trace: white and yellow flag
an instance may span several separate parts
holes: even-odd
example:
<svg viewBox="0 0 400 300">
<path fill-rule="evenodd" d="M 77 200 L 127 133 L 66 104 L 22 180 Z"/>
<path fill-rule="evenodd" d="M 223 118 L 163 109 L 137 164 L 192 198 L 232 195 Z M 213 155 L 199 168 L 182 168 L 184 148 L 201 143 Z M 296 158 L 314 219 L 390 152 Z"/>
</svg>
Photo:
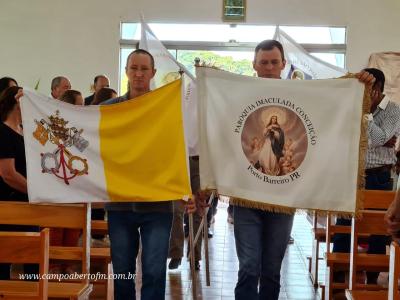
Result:
<svg viewBox="0 0 400 300">
<path fill-rule="evenodd" d="M 347 213 L 355 213 L 358 191 L 361 180 L 360 172 L 363 168 L 363 149 L 360 144 L 365 146 L 365 133 L 362 127 L 364 85 L 353 79 L 311 80 L 304 81 L 267 79 L 243 76 L 208 68 L 197 68 L 200 138 L 200 173 L 202 189 L 217 189 L 219 193 L 233 197 L 237 204 L 250 207 L 283 209 L 291 208 L 314 209 Z"/>
<path fill-rule="evenodd" d="M 162 201 L 180 199 L 191 194 L 184 137 L 181 100 L 181 81 L 178 80 L 161 88 L 137 98 L 113 105 L 101 106 L 75 106 L 40 95 L 32 91 L 24 90 L 24 96 L 21 102 L 27 165 L 28 194 L 30 202 L 49 202 L 66 203 L 122 201 Z"/>
<path fill-rule="evenodd" d="M 198 140 L 197 117 L 196 85 L 194 76 L 185 68 L 185 66 L 178 62 L 166 48 L 153 32 L 142 16 L 141 19 L 141 39 L 139 45 L 139 47 L 148 51 L 153 55 L 157 72 L 151 82 L 154 88 L 158 88 L 166 84 L 175 79 L 180 77 L 179 73 L 182 73 L 182 78 L 184 79 L 184 83 L 182 86 L 182 94 L 184 114 L 184 125 L 187 145 L 189 155 L 192 156 L 198 155 Z"/>
</svg>

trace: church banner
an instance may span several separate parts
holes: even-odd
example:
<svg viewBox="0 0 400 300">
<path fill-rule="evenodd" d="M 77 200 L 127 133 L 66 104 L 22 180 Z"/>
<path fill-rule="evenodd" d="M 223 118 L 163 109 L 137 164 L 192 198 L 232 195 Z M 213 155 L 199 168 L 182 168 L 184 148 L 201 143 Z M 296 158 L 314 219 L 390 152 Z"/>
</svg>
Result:
<svg viewBox="0 0 400 300">
<path fill-rule="evenodd" d="M 151 82 L 153 88 L 158 88 L 180 77 L 180 73 L 182 73 L 183 82 L 182 89 L 182 93 L 184 117 L 184 125 L 187 148 L 190 156 L 194 156 L 198 155 L 197 103 L 196 96 L 196 84 L 194 76 L 188 71 L 186 67 L 177 61 L 157 37 L 153 32 L 149 26 L 144 20 L 143 16 L 141 16 L 141 39 L 139 43 L 139 48 L 149 51 L 153 55 L 157 71 Z"/>
<path fill-rule="evenodd" d="M 328 63 L 310 54 L 299 44 L 281 29 L 277 27 L 274 37 L 277 40 L 282 44 L 287 62 L 285 68 L 282 73 L 282 78 L 293 79 L 326 79 L 339 77 L 345 75 L 348 71 Z"/>
<path fill-rule="evenodd" d="M 156 90 L 131 100 L 112 105 L 94 106 L 76 106 L 46 97 L 25 88 L 21 104 L 27 166 L 28 197 L 31 202 L 79 203 L 86 202 L 138 202 L 149 202 L 182 199 L 191 194 L 184 135 L 181 100 L 181 81 L 177 80 Z"/>
<path fill-rule="evenodd" d="M 371 54 L 369 60 L 368 67 L 377 68 L 381 70 L 385 75 L 385 82 L 384 93 L 390 100 L 395 102 L 400 103 L 400 52 L 382 52 Z"/>
<path fill-rule="evenodd" d="M 354 78 L 317 80 L 281 80 L 242 76 L 209 68 L 199 67 L 197 71 L 200 149 L 200 173 L 202 190 L 215 189 L 222 195 L 230 196 L 237 205 L 279 211 L 291 211 L 295 208 L 320 210 L 354 214 L 361 200 L 358 191 L 362 186 L 362 177 L 364 166 L 364 153 L 367 145 L 364 119 L 363 115 L 366 110 L 364 98 L 364 85 Z"/>
</svg>

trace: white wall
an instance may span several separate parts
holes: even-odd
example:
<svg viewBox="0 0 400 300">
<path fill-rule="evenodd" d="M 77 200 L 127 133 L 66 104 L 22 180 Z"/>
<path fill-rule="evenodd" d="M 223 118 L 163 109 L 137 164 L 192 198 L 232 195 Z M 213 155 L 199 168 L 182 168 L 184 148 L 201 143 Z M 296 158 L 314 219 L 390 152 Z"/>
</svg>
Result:
<svg viewBox="0 0 400 300">
<path fill-rule="evenodd" d="M 21 85 L 33 86 L 37 80 L 41 79 L 40 90 L 45 93 L 49 93 L 50 81 L 54 76 L 64 75 L 70 78 L 73 87 L 87 94 L 94 75 L 102 73 L 110 75 L 112 87 L 117 88 L 119 64 L 119 26 L 122 21 L 139 22 L 139 13 L 143 12 L 147 22 L 202 23 L 221 23 L 222 0 L 118 0 L 114 1 L 98 0 L 0 0 L 0 77 L 8 75 L 16 78 Z M 282 0 L 278 1 L 256 0 L 248 0 L 247 24 L 314 25 L 334 25 L 347 27 L 347 68 L 351 71 L 357 71 L 366 65 L 370 53 L 384 51 L 400 51 L 400 35 L 399 28 L 400 0 Z"/>
</svg>

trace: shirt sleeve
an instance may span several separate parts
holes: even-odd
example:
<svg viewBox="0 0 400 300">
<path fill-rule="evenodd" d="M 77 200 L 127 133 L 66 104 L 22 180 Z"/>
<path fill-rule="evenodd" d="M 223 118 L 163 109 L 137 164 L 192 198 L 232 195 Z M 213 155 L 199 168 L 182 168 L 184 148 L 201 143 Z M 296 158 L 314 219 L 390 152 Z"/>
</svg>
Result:
<svg viewBox="0 0 400 300">
<path fill-rule="evenodd" d="M 389 140 L 399 131 L 400 127 L 400 109 L 391 109 L 385 116 L 383 124 L 380 126 L 377 125 L 374 120 L 368 122 L 368 127 L 369 143 L 368 143 L 370 147 L 377 147 L 382 146 Z"/>
<path fill-rule="evenodd" d="M 0 127 L 0 159 L 15 158 L 16 153 L 15 153 L 12 141 L 12 137 L 4 128 Z"/>
</svg>

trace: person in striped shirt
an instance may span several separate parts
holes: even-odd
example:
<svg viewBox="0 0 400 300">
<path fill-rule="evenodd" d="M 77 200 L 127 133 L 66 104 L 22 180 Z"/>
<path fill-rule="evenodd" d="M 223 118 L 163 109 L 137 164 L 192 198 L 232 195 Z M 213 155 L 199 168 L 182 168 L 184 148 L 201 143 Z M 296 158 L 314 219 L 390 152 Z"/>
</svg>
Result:
<svg viewBox="0 0 400 300">
<path fill-rule="evenodd" d="M 371 103 L 370 114 L 367 115 L 368 123 L 368 147 L 366 155 L 365 188 L 372 190 L 393 190 L 392 169 L 396 162 L 395 146 L 397 137 L 400 133 L 400 106 L 386 97 L 384 93 L 385 76 L 381 70 L 374 68 L 368 68 L 363 70 L 373 75 L 376 78 L 371 91 Z M 369 239 L 368 253 L 375 254 L 382 254 L 386 253 L 386 245 L 388 241 L 386 236 L 371 236 Z M 334 243 L 333 252 L 350 252 L 350 234 L 337 234 L 334 238 Z M 368 283 L 375 284 L 379 274 L 375 272 L 367 272 L 367 279 Z M 337 219 L 337 225 L 351 225 L 351 220 L 343 219 Z"/>
</svg>

